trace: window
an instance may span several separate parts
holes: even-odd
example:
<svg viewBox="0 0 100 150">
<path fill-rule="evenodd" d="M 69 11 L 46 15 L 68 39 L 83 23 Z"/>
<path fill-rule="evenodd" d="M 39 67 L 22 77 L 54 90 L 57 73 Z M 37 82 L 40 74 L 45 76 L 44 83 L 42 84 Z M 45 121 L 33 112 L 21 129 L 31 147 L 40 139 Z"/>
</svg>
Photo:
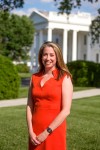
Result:
<svg viewBox="0 0 100 150">
<path fill-rule="evenodd" d="M 88 36 L 84 35 L 84 45 L 87 45 L 87 37 Z"/>
<path fill-rule="evenodd" d="M 59 43 L 59 39 L 57 37 L 56 39 L 56 43 L 58 44 Z"/>
<path fill-rule="evenodd" d="M 99 38 L 97 38 L 97 44 L 99 44 Z"/>
<path fill-rule="evenodd" d="M 97 52 L 96 57 L 96 61 L 98 64 L 99 60 L 99 54 Z"/>
<path fill-rule="evenodd" d="M 86 54 L 84 54 L 83 57 L 84 60 L 86 60 Z"/>
</svg>

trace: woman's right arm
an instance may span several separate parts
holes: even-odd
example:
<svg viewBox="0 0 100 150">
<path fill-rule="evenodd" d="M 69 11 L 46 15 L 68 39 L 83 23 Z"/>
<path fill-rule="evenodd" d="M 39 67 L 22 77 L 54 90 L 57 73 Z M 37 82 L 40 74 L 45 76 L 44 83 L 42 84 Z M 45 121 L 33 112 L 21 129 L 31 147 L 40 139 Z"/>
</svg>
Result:
<svg viewBox="0 0 100 150">
<path fill-rule="evenodd" d="M 30 84 L 28 93 L 28 97 L 26 111 L 26 115 L 28 128 L 28 131 L 31 132 L 33 131 L 32 126 L 32 116 L 33 108 L 32 95 L 32 91 L 31 93 L 32 89 L 32 83 L 30 80 Z"/>
<path fill-rule="evenodd" d="M 32 116 L 34 105 L 33 106 L 32 93 L 32 81 L 30 81 L 29 92 L 28 93 L 28 97 L 26 109 L 26 117 L 28 129 L 29 134 L 31 142 L 36 145 L 39 144 L 41 143 L 36 139 L 36 135 L 33 131 L 32 122 Z"/>
</svg>

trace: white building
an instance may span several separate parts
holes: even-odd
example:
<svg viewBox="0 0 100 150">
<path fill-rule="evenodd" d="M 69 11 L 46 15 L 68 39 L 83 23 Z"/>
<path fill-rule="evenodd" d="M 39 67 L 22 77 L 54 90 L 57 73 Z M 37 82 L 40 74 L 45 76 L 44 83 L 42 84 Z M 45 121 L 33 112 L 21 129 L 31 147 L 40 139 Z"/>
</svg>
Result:
<svg viewBox="0 0 100 150">
<path fill-rule="evenodd" d="M 65 14 L 59 14 L 56 12 L 45 12 L 34 10 L 30 17 L 33 20 L 35 28 L 35 32 L 33 44 L 31 50 L 31 57 L 32 67 L 34 70 L 37 69 L 38 65 L 38 52 L 40 47 L 43 42 L 48 41 L 53 41 L 59 44 L 62 49 L 63 53 L 63 56 L 65 63 L 76 60 L 87 60 L 91 61 L 98 62 L 100 63 L 100 44 L 99 42 L 93 46 L 91 46 L 91 38 L 89 34 L 89 29 L 91 24 L 92 18 L 91 14 L 87 13 L 83 13 L 71 14 L 68 16 Z"/>
</svg>

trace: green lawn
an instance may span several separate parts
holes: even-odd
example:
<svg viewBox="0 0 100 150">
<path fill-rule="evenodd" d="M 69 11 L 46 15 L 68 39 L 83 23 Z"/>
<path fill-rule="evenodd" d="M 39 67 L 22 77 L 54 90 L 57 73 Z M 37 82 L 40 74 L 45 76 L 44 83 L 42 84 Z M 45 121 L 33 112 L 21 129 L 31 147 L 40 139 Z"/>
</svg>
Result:
<svg viewBox="0 0 100 150">
<path fill-rule="evenodd" d="M 100 96 L 96 96 L 96 97 L 85 98 L 83 99 L 73 100 L 72 106 L 71 113 L 67 120 L 68 124 L 68 132 L 67 136 L 68 146 L 68 150 L 100 150 Z M 12 107 L 0 108 L 0 150 L 27 150 L 27 146 L 28 138 L 26 122 L 25 106 L 18 106 L 16 107 Z"/>
<path fill-rule="evenodd" d="M 0 150 L 27 150 L 27 130 L 26 126 L 25 111 L 25 106 L 20 106 L 16 107 L 12 107 L 4 108 L 0 108 Z"/>
<path fill-rule="evenodd" d="M 68 119 L 68 150 L 100 150 L 100 96 L 96 96 L 96 97 L 85 98 L 77 100 L 73 100 L 72 108 L 71 110 L 71 114 L 69 118 Z"/>
<path fill-rule="evenodd" d="M 20 87 L 19 92 L 18 98 L 26 98 L 28 95 L 28 91 L 29 87 L 27 86 L 25 87 Z"/>
<path fill-rule="evenodd" d="M 94 89 L 96 87 L 74 87 L 74 91 L 78 91 L 87 90 Z"/>
<path fill-rule="evenodd" d="M 19 76 L 22 78 L 30 78 L 32 74 L 33 73 L 19 73 Z"/>
</svg>

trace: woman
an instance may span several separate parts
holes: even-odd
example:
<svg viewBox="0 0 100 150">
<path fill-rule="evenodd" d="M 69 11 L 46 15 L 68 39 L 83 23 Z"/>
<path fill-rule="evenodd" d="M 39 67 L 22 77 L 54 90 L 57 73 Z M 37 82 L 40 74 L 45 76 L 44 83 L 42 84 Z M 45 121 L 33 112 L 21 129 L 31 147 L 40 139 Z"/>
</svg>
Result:
<svg viewBox="0 0 100 150">
<path fill-rule="evenodd" d="M 39 72 L 32 75 L 30 87 L 26 113 L 27 113 L 27 120 L 29 136 L 29 150 L 65 150 L 67 149 L 66 140 L 66 118 L 70 113 L 72 98 L 73 88 L 71 80 L 71 75 L 66 66 L 64 63 L 60 47 L 56 44 L 52 42 L 45 42 L 41 47 L 39 53 L 39 57 L 38 57 L 40 68 L 39 67 Z"/>
</svg>

